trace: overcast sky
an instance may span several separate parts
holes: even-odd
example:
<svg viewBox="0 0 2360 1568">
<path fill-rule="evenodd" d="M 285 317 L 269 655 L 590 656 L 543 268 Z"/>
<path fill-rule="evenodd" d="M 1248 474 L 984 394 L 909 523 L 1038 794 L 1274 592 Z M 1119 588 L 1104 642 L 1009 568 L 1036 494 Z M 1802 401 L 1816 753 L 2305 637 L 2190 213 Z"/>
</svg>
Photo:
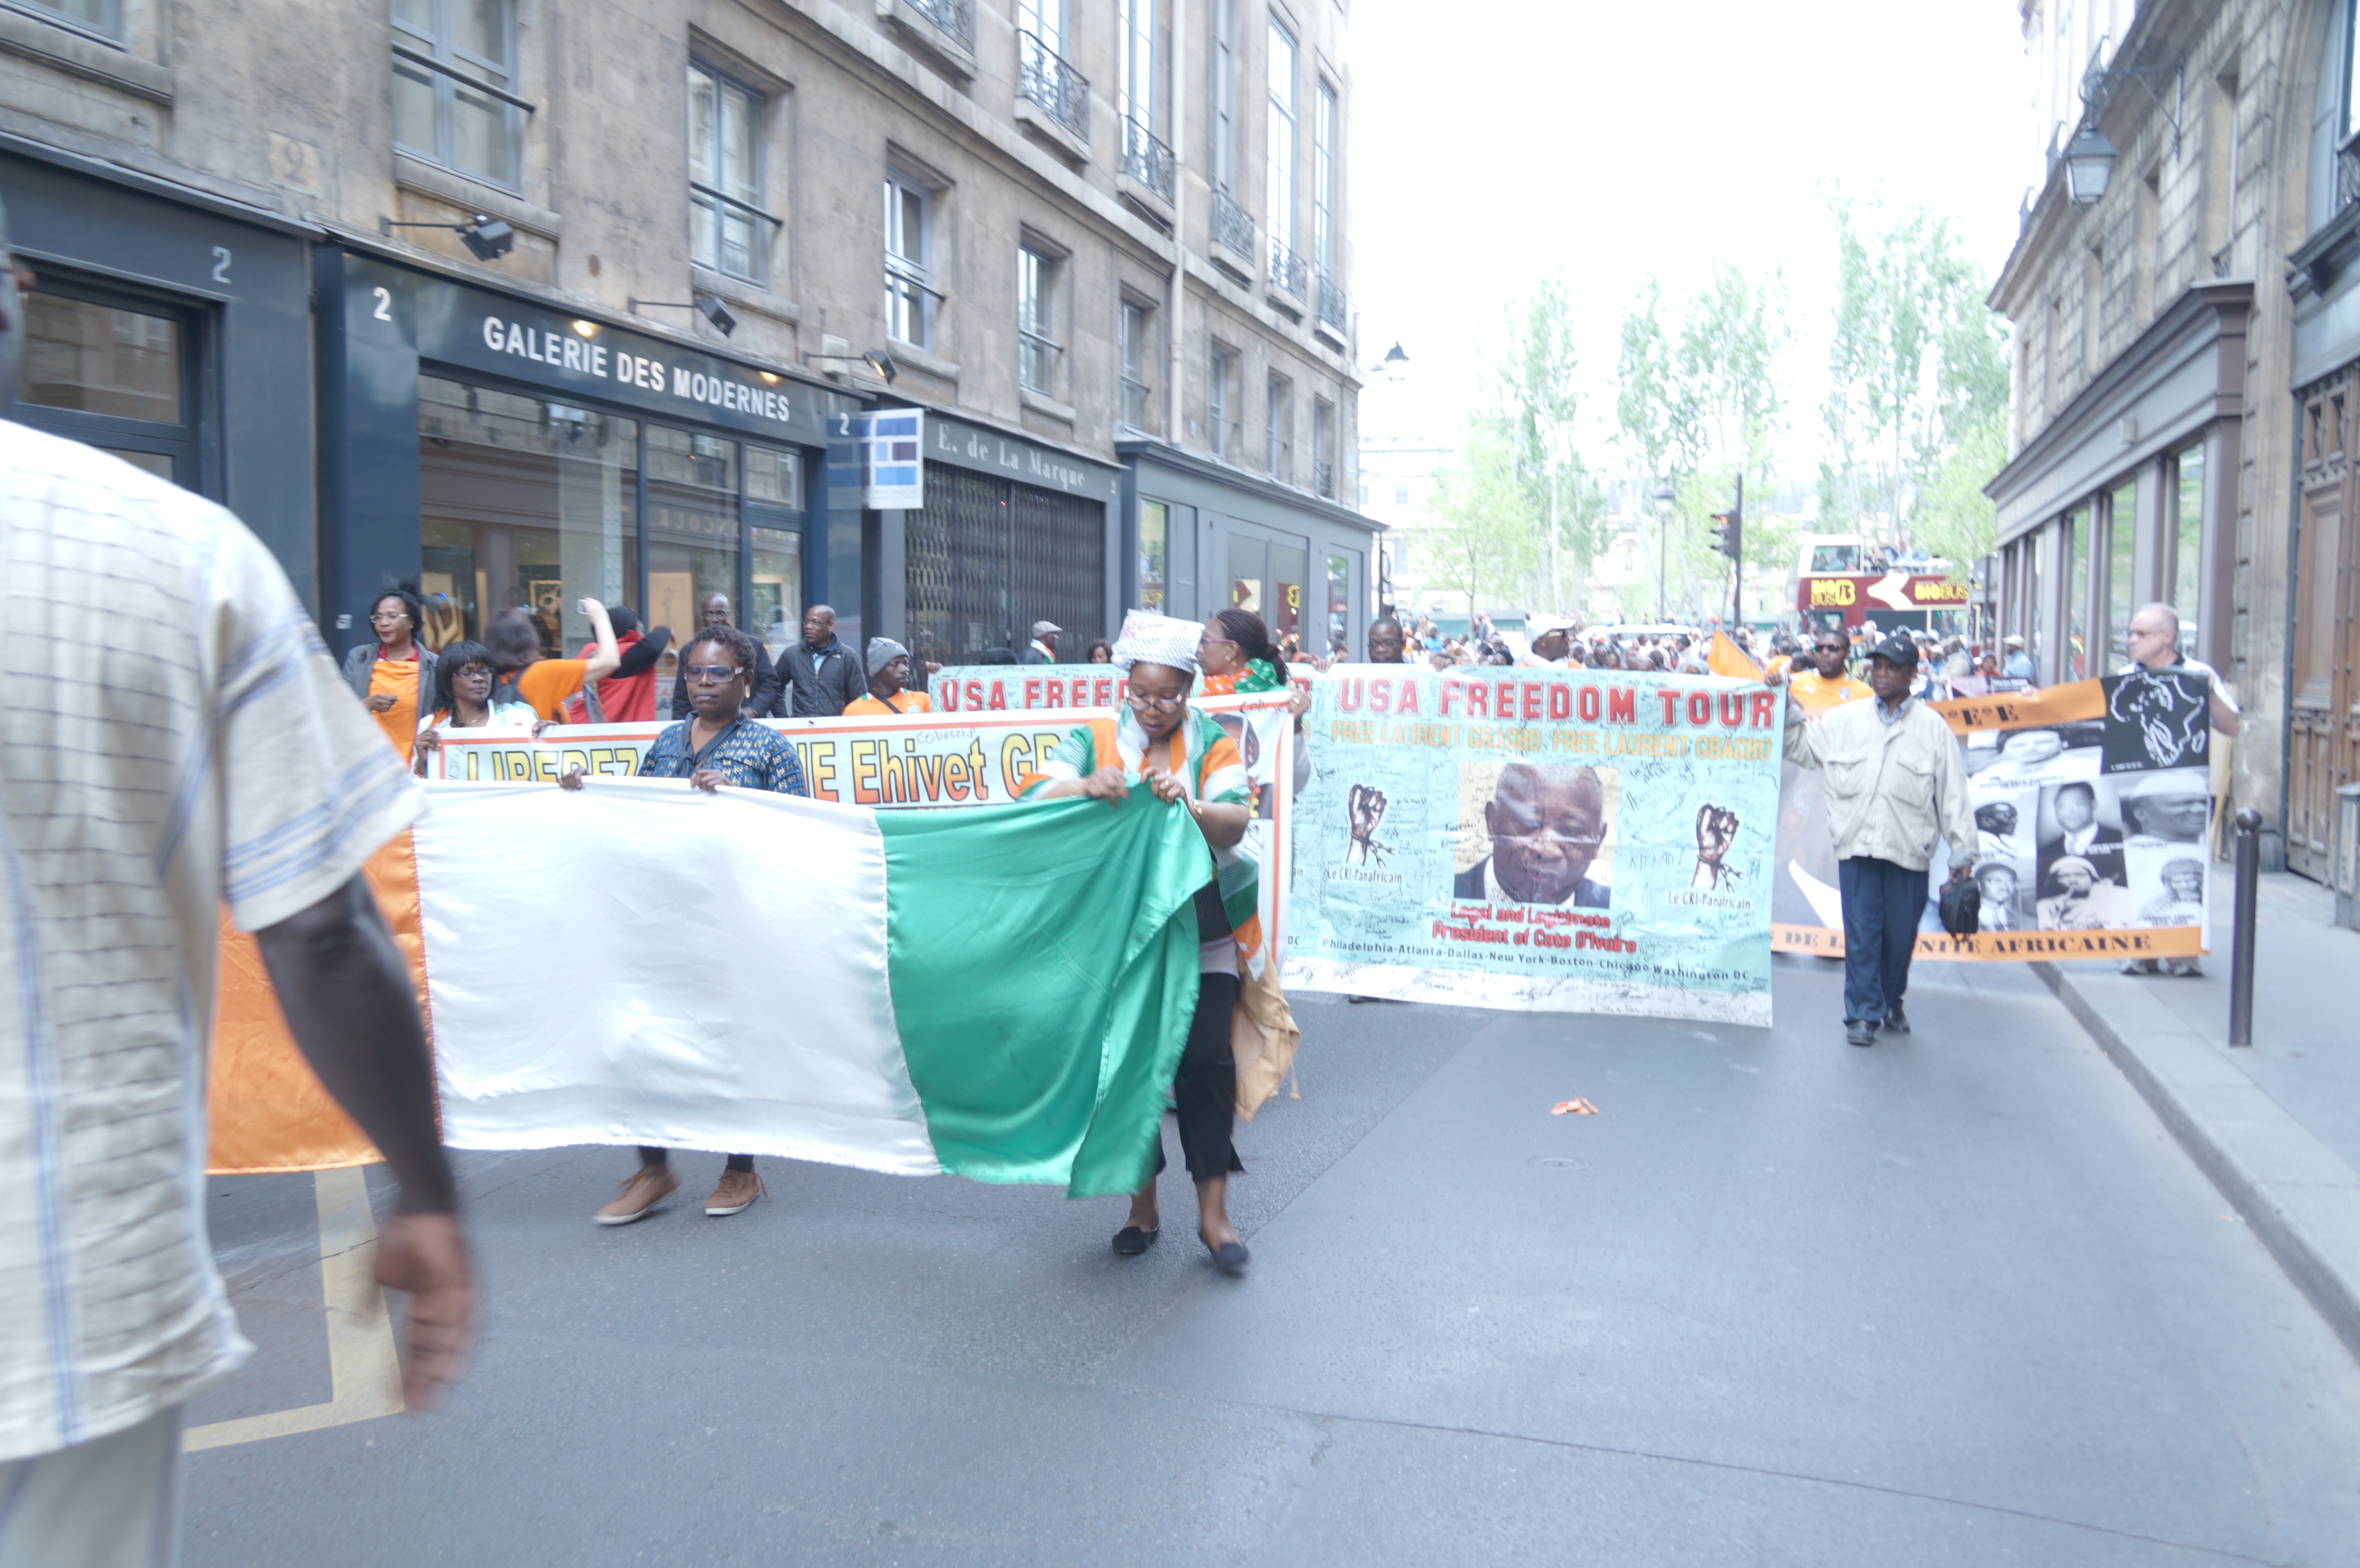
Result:
<svg viewBox="0 0 2360 1568">
<path fill-rule="evenodd" d="M 1753 273 L 1783 267 L 1799 342 L 1787 365 L 1793 432 L 1782 446 L 1782 467 L 1799 479 L 1814 474 L 1833 277 L 1833 231 L 1820 191 L 1829 181 L 1892 202 L 1918 202 L 1950 219 L 1987 273 L 1995 274 L 2015 237 L 2017 203 L 2038 167 L 2024 49 L 2014 0 L 1819 0 L 1800 7 L 1728 0 L 1640 5 L 1509 0 L 1437 7 L 1430 0 L 1353 0 L 1349 47 L 1357 98 L 1349 148 L 1360 358 L 1371 365 L 1398 339 L 1416 368 L 1409 388 L 1370 387 L 1361 399 L 1362 435 L 1449 435 L 1461 422 L 1476 388 L 1480 354 L 1499 343 L 1504 306 L 1560 268 L 1580 310 L 1584 367 L 1607 392 L 1594 413 L 1611 421 L 1611 381 L 1621 314 L 1645 274 L 1660 275 L 1673 310 L 1714 259 L 1731 259 Z"/>
</svg>

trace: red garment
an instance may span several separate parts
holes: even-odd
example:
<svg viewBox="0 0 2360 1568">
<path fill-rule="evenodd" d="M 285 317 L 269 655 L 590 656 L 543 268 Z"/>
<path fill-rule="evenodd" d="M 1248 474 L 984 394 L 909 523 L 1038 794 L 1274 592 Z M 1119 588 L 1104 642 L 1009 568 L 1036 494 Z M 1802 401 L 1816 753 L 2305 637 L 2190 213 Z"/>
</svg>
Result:
<svg viewBox="0 0 2360 1568">
<path fill-rule="evenodd" d="M 606 721 L 611 724 L 652 722 L 656 717 L 656 667 L 652 665 L 629 678 L 611 675 L 597 682 L 597 694 Z M 624 652 L 643 640 L 642 633 L 635 630 L 617 637 L 617 648 Z M 585 709 L 578 698 L 568 704 L 569 722 L 587 723 Z M 585 644 L 578 657 L 587 660 L 597 653 L 595 642 Z"/>
</svg>

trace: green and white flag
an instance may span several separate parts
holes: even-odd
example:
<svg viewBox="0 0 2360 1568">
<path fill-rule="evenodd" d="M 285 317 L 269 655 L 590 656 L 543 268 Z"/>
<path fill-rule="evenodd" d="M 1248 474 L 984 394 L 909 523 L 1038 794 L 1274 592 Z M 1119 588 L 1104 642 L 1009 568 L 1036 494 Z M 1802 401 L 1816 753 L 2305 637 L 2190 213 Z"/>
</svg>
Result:
<svg viewBox="0 0 2360 1568">
<path fill-rule="evenodd" d="M 1143 1180 L 1196 996 L 1198 958 L 1192 896 L 1212 873 L 1207 847 L 1185 811 L 1137 791 L 1119 808 L 1086 799 L 939 812 L 886 812 L 727 788 L 712 797 L 672 780 L 614 779 L 567 793 L 546 785 L 430 785 L 434 807 L 414 831 L 424 955 L 445 1138 L 454 1148 L 521 1149 L 581 1143 L 642 1144 L 781 1156 L 912 1175 L 945 1171 L 992 1181 L 1063 1183 L 1075 1197 L 1126 1192 Z"/>
</svg>

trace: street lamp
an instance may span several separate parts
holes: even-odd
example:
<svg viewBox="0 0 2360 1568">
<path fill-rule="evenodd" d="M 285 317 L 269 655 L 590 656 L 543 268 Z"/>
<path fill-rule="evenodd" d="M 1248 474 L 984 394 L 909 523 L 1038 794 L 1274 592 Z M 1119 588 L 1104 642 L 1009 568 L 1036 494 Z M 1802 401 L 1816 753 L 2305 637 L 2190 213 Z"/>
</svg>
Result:
<svg viewBox="0 0 2360 1568">
<path fill-rule="evenodd" d="M 2118 156 L 2116 147 L 2094 124 L 2086 124 L 2069 145 L 2063 158 L 2069 200 L 2077 208 L 2089 208 L 2103 198 L 2109 184 L 2111 169 Z"/>
<path fill-rule="evenodd" d="M 2165 65 L 2099 67 L 2094 62 L 2080 85 L 2084 110 L 2081 126 L 2063 153 L 2069 201 L 2079 209 L 2092 206 L 2104 196 L 2118 153 L 2114 144 L 2097 125 L 2116 85 L 2125 81 L 2137 81 L 2171 130 L 2170 147 L 2175 159 L 2180 155 L 2184 117 L 2184 66 Z M 2174 92 L 2168 103 L 2150 81 L 2168 74 L 2173 79 Z"/>
</svg>

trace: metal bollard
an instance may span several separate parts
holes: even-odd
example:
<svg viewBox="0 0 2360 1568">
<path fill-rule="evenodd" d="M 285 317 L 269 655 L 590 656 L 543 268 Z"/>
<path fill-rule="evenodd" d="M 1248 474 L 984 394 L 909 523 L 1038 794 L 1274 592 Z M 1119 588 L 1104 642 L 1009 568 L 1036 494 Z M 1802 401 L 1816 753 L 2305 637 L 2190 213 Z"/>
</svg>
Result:
<svg viewBox="0 0 2360 1568">
<path fill-rule="evenodd" d="M 2231 1007 L 2228 1044 L 2233 1047 L 2252 1046 L 2252 1013 L 2256 914 L 2260 813 L 2250 807 L 2236 812 L 2234 915 L 2231 979 Z"/>
</svg>

